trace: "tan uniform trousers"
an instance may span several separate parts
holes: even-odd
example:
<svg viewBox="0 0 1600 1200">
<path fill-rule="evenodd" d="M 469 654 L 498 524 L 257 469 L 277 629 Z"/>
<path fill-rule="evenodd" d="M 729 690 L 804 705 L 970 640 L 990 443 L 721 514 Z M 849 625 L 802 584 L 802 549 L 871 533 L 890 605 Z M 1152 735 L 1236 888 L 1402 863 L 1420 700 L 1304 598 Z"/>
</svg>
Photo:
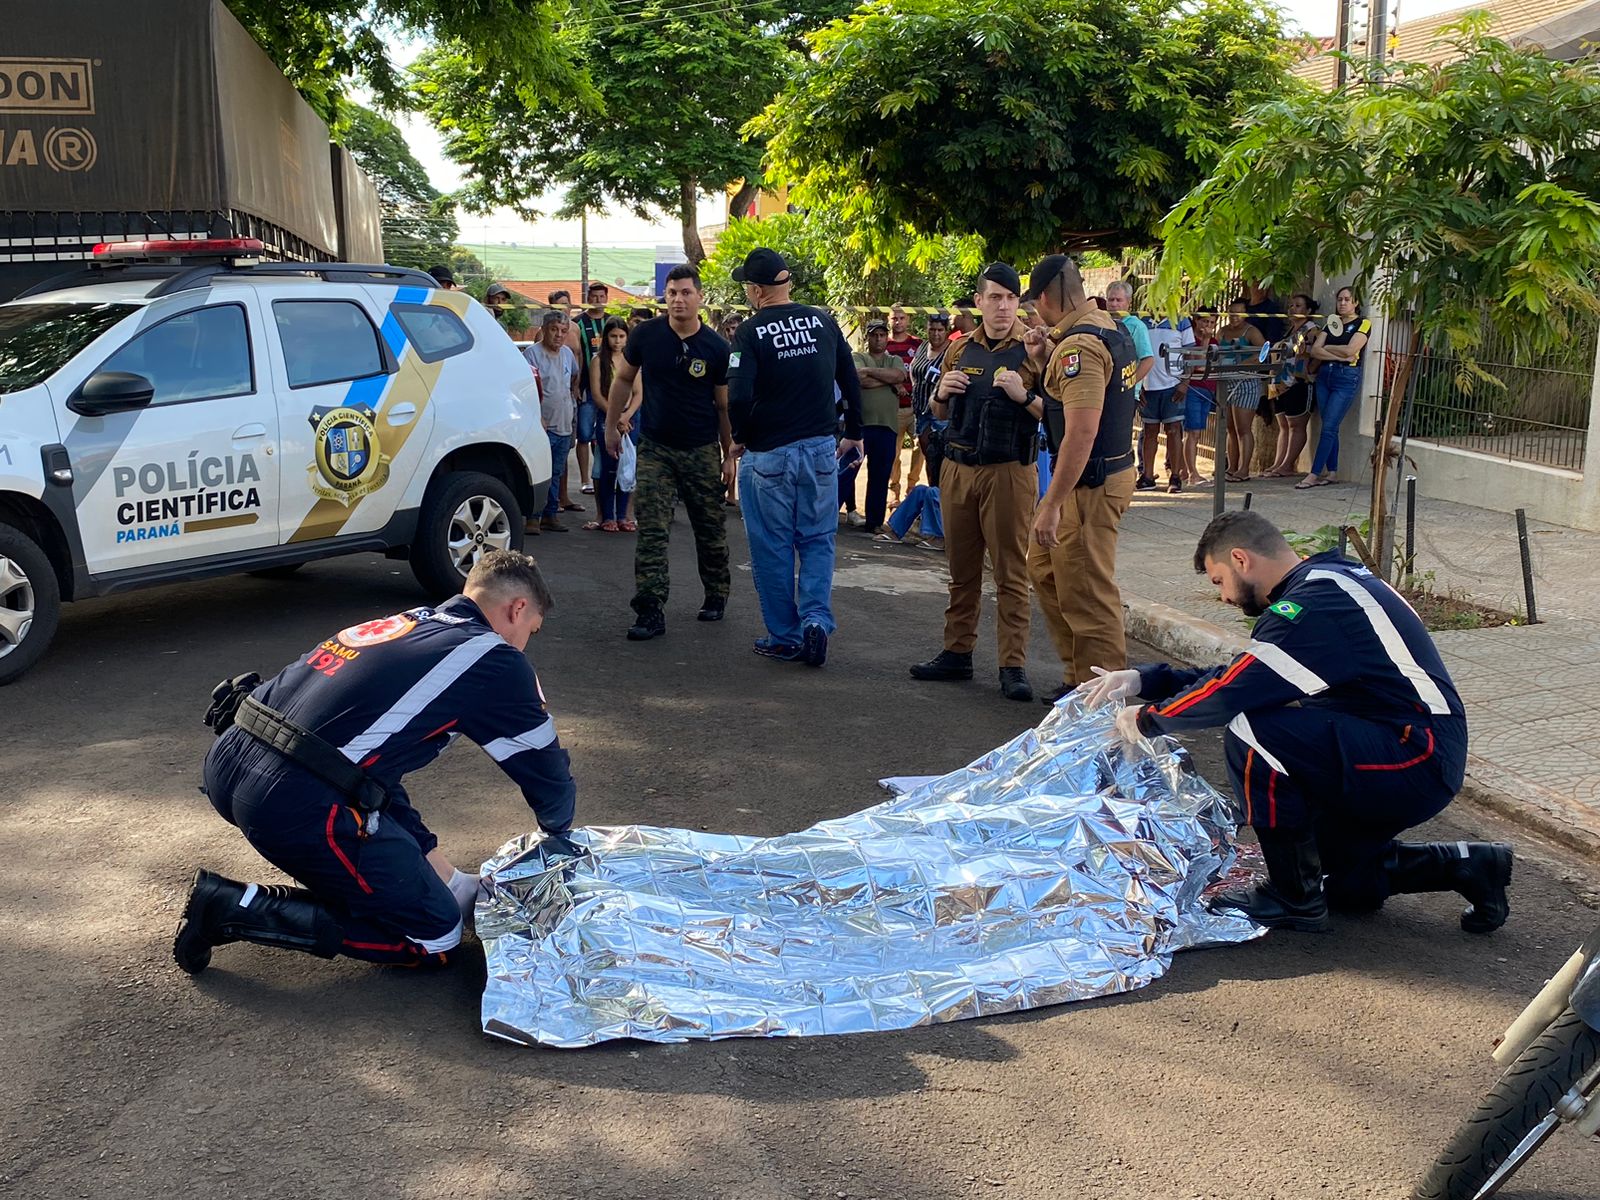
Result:
<svg viewBox="0 0 1600 1200">
<path fill-rule="evenodd" d="M 989 552 L 998 600 L 999 666 L 1024 667 L 1031 614 L 1027 569 L 1029 532 L 1038 489 L 1036 466 L 1013 463 L 968 466 L 946 458 L 941 471 L 941 510 L 951 582 L 945 619 L 944 648 L 957 653 L 971 653 L 976 643 L 981 603 L 985 550 Z"/>
<path fill-rule="evenodd" d="M 898 415 L 898 434 L 889 487 L 898 496 L 902 497 L 916 486 L 921 475 L 924 461 L 920 441 L 913 437 L 909 470 L 904 490 L 901 485 L 903 444 L 914 428 L 914 414 L 911 408 L 900 408 Z"/>
<path fill-rule="evenodd" d="M 1050 635 L 1063 665 L 1063 682 L 1076 685 L 1093 680 L 1090 668 L 1123 669 L 1126 665 L 1126 647 L 1120 594 L 1114 579 L 1119 521 L 1129 506 L 1134 492 L 1136 471 L 1128 469 L 1111 476 L 1101 488 L 1073 488 L 1064 505 L 1056 547 L 1047 549 L 1031 541 L 1028 552 L 1028 574 L 1038 595 Z"/>
</svg>

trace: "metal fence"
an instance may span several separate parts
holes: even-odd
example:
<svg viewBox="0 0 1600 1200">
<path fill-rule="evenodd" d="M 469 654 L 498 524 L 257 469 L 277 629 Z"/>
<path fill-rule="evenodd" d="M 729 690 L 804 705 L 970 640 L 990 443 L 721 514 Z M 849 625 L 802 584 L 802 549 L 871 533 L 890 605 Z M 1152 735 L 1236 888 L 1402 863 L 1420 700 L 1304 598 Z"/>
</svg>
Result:
<svg viewBox="0 0 1600 1200">
<path fill-rule="evenodd" d="M 1516 351 L 1490 327 L 1475 361 L 1490 380 L 1471 375 L 1454 355 L 1443 347 L 1427 347 L 1418 355 L 1411 384 L 1414 394 L 1410 436 L 1416 440 L 1465 449 L 1506 459 L 1577 471 L 1583 468 L 1594 380 L 1597 328 L 1592 325 L 1555 353 L 1534 358 Z M 1385 392 L 1410 348 L 1411 328 L 1409 319 L 1391 320 L 1382 358 Z"/>
</svg>

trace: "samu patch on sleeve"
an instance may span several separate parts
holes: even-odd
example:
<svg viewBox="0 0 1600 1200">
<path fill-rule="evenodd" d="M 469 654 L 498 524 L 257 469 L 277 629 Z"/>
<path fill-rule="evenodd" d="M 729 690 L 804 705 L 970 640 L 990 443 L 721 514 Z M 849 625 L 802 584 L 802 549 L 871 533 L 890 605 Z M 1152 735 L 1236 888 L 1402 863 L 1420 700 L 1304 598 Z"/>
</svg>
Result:
<svg viewBox="0 0 1600 1200">
<path fill-rule="evenodd" d="M 1269 606 L 1268 611 L 1291 621 L 1296 620 L 1303 610 L 1302 606 L 1290 601 L 1284 600 Z"/>
</svg>

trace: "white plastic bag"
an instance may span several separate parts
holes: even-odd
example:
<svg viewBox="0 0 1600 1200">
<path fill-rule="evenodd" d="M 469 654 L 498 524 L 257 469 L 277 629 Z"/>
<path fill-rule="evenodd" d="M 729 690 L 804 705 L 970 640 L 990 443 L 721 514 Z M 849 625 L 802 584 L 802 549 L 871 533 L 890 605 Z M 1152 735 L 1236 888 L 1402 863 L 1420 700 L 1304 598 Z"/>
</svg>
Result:
<svg viewBox="0 0 1600 1200">
<path fill-rule="evenodd" d="M 630 493 L 634 490 L 636 477 L 636 451 L 632 438 L 624 436 L 621 443 L 616 485 L 619 491 Z"/>
</svg>

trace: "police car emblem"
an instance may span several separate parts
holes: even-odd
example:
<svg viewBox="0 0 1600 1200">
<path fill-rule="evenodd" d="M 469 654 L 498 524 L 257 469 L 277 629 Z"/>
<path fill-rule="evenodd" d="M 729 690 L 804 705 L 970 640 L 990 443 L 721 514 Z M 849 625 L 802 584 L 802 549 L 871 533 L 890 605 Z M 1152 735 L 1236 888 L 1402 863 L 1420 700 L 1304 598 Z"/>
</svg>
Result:
<svg viewBox="0 0 1600 1200">
<path fill-rule="evenodd" d="M 706 360 L 697 358 L 690 361 L 688 368 L 689 375 L 694 378 L 700 378 L 705 376 L 707 368 Z"/>
<path fill-rule="evenodd" d="M 315 495 L 347 506 L 386 484 L 389 473 L 389 458 L 383 455 L 376 427 L 376 413 L 368 406 L 339 406 L 330 408 L 314 408 L 308 419 L 313 427 L 314 463 L 308 467 L 310 489 Z"/>
</svg>

